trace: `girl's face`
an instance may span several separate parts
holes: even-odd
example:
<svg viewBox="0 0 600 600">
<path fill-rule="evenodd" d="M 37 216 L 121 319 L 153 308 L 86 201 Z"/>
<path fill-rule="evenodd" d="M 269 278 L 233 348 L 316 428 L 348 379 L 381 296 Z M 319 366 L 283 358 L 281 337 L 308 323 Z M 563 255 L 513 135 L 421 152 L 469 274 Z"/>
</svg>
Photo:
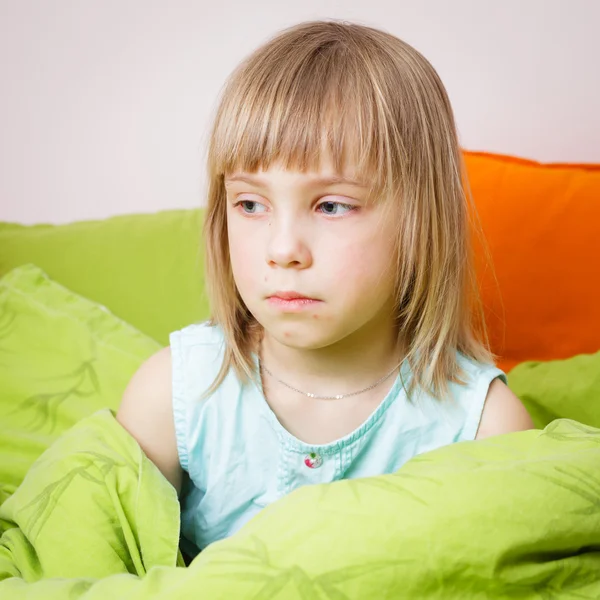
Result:
<svg viewBox="0 0 600 600">
<path fill-rule="evenodd" d="M 397 224 L 385 210 L 384 203 L 376 200 L 367 203 L 367 188 L 359 181 L 352 181 L 352 174 L 338 176 L 326 162 L 320 171 L 297 172 L 285 170 L 277 166 L 252 174 L 241 172 L 226 175 L 228 238 L 233 275 L 243 301 L 268 335 L 287 346 L 305 349 L 318 349 L 338 343 L 349 336 L 362 333 L 375 334 L 393 327 L 393 293 L 395 278 L 395 243 Z"/>
</svg>

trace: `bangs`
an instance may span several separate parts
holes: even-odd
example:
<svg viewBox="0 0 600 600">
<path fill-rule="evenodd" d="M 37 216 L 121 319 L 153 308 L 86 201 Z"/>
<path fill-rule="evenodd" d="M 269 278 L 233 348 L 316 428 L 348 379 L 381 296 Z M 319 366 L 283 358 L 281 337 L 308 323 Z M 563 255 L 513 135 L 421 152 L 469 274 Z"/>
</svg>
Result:
<svg viewBox="0 0 600 600">
<path fill-rule="evenodd" d="M 211 175 L 223 176 L 238 171 L 255 172 L 260 169 L 268 169 L 274 162 L 286 169 L 300 171 L 319 170 L 326 157 L 337 174 L 351 174 L 365 181 L 373 193 L 382 193 L 394 179 L 392 157 L 398 157 L 398 148 L 392 148 L 394 122 L 378 92 L 380 87 L 370 71 L 368 62 L 358 53 L 352 53 L 341 40 L 330 40 L 324 45 L 319 39 L 302 41 L 304 45 L 279 48 L 276 42 L 241 65 L 231 78 L 215 123 L 209 155 Z"/>
</svg>

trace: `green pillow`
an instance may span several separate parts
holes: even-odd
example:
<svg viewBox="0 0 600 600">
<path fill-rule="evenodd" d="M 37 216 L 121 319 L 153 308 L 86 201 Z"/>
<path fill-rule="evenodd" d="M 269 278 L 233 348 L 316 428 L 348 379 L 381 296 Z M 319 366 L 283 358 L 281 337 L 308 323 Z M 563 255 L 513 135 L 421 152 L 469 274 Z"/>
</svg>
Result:
<svg viewBox="0 0 600 600">
<path fill-rule="evenodd" d="M 523 401 L 537 428 L 543 428 L 556 418 L 569 418 L 600 429 L 600 352 L 590 355 L 586 354 L 578 355 L 568 359 L 543 362 L 528 361 L 518 365 L 508 373 L 508 383 L 513 392 Z"/>
<path fill-rule="evenodd" d="M 0 279 L 0 504 L 17 488 L 31 464 L 60 434 L 82 418 L 104 407 L 116 409 L 129 379 L 144 360 L 160 348 L 160 344 L 113 315 L 104 307 L 80 296 L 53 281 L 36 265 L 24 265 L 13 270 Z"/>
<path fill-rule="evenodd" d="M 12 223 L 0 223 L 0 277 L 16 266 L 32 263 L 40 267 L 53 279 L 71 290 L 106 306 L 116 315 L 164 345 L 168 345 L 168 334 L 191 323 L 203 320 L 208 316 L 208 306 L 204 294 L 203 259 L 201 251 L 201 231 L 204 212 L 198 209 L 165 211 L 156 213 L 119 216 L 96 221 L 77 222 L 64 225 L 43 225 L 25 226 Z"/>
</svg>

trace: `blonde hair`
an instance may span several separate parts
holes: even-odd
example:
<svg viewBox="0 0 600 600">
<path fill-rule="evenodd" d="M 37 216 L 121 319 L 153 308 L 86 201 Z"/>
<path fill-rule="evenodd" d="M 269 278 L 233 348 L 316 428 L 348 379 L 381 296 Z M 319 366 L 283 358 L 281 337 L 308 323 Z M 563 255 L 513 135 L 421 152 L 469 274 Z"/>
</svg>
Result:
<svg viewBox="0 0 600 600">
<path fill-rule="evenodd" d="M 481 362 L 492 363 L 471 248 L 471 218 L 477 215 L 470 197 L 452 111 L 444 86 L 430 63 L 410 45 L 381 30 L 348 22 L 319 21 L 302 23 L 285 30 L 252 53 L 234 72 L 226 84 L 215 118 L 208 149 L 208 203 L 204 227 L 207 290 L 213 313 L 211 323 L 221 325 L 226 341 L 223 365 L 209 392 L 215 390 L 232 367 L 244 382 L 255 376 L 252 352 L 262 329 L 242 301 L 233 277 L 227 239 L 225 175 L 240 169 L 252 173 L 277 161 L 290 170 L 318 169 L 323 150 L 328 152 L 336 170 L 341 172 L 347 161 L 372 183 L 372 196 L 391 201 L 398 219 L 396 305 L 398 334 L 405 342 L 406 358 L 412 370 L 409 395 L 418 387 L 440 400 L 447 395 L 449 381 L 464 383 L 456 352 Z"/>
</svg>

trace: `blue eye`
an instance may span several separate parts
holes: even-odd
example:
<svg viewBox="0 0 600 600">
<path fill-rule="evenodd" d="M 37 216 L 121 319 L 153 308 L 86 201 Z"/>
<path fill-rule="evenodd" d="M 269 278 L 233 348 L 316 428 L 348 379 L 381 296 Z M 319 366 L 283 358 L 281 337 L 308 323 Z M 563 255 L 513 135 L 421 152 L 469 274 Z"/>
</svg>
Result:
<svg viewBox="0 0 600 600">
<path fill-rule="evenodd" d="M 254 214 L 263 212 L 267 209 L 263 205 L 255 201 L 246 200 L 242 200 L 236 205 L 241 206 L 243 212 L 247 214 Z"/>
<path fill-rule="evenodd" d="M 350 212 L 356 208 L 351 205 L 338 202 L 330 201 L 326 201 L 319 205 L 318 209 L 324 214 L 332 216 L 336 216 L 342 214 L 346 214 Z"/>
</svg>

